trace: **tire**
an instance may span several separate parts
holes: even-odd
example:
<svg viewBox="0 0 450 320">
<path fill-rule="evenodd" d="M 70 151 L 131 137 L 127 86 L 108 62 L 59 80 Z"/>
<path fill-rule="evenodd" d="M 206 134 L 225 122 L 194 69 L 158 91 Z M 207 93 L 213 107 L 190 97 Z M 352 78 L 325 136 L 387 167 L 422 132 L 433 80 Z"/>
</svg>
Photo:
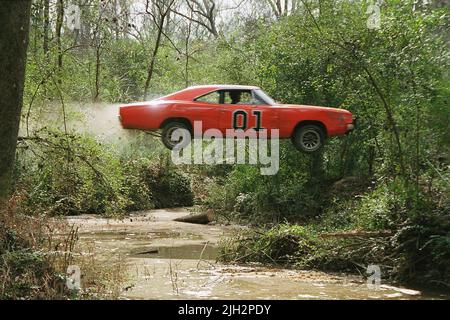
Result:
<svg viewBox="0 0 450 320">
<path fill-rule="evenodd" d="M 178 121 L 173 121 L 166 124 L 162 129 L 161 138 L 163 143 L 165 147 L 171 150 L 177 145 L 177 149 L 181 149 L 185 147 L 190 143 L 191 139 L 191 131 L 189 127 L 186 123 Z M 172 140 L 172 136 L 174 132 L 179 129 L 181 129 L 182 138 L 177 141 Z"/>
<path fill-rule="evenodd" d="M 323 129 L 317 125 L 311 124 L 309 125 L 304 125 L 297 128 L 294 133 L 292 137 L 292 142 L 297 149 L 305 153 L 311 153 L 319 151 L 323 147 L 325 140 L 325 134 Z"/>
</svg>

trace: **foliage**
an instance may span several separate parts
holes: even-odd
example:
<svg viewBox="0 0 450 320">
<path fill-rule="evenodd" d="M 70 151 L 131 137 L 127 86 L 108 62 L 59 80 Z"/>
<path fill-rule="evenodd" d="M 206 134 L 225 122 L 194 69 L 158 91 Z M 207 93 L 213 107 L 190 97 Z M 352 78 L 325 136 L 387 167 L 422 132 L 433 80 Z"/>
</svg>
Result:
<svg viewBox="0 0 450 320">
<path fill-rule="evenodd" d="M 17 178 L 17 188 L 28 191 L 26 201 L 31 211 L 38 207 L 43 209 L 52 215 L 66 215 L 71 214 L 94 213 L 110 215 L 120 215 L 125 211 L 188 205 L 192 205 L 192 195 L 189 181 L 186 177 L 169 167 L 161 167 L 144 158 L 122 158 L 111 148 L 86 135 L 68 134 L 52 130 L 42 130 L 32 137 L 23 139 L 23 148 L 18 158 L 16 174 Z"/>
<path fill-rule="evenodd" d="M 110 214 L 122 212 L 127 203 L 127 191 L 123 184 L 124 177 L 122 173 L 120 162 L 111 153 L 107 152 L 91 138 L 85 136 L 69 135 L 52 130 L 39 132 L 35 137 L 26 140 L 25 153 L 19 159 L 18 168 L 27 167 L 27 171 L 19 171 L 19 185 L 28 190 L 28 200 L 30 204 L 37 205 L 48 209 L 50 214 L 104 213 Z"/>
<path fill-rule="evenodd" d="M 44 212 L 36 210 L 31 216 L 27 209 L 26 194 L 17 193 L 6 203 L 2 207 L 0 211 L 0 280 L 2 284 L 0 288 L 0 299 L 106 299 L 117 298 L 122 289 L 126 274 L 123 269 L 123 262 L 105 264 L 103 260 L 99 260 L 95 255 L 83 248 L 81 253 L 77 247 L 78 237 L 78 229 L 68 224 L 66 220 L 50 218 Z M 66 288 L 67 270 L 70 265 L 79 266 L 82 273 L 80 290 L 73 290 Z"/>
<path fill-rule="evenodd" d="M 231 212 L 240 217 L 270 221 L 284 219 L 295 220 L 323 214 L 331 204 L 324 191 L 341 178 L 351 176 L 383 184 L 400 175 L 400 195 L 395 189 L 386 203 L 371 203 L 369 198 L 360 198 L 365 204 L 360 211 L 373 210 L 374 217 L 363 226 L 371 229 L 376 215 L 383 216 L 394 207 L 402 207 L 405 202 L 410 203 L 403 212 L 396 211 L 399 216 L 419 205 L 421 185 L 429 182 L 439 184 L 448 161 L 448 119 L 449 115 L 446 71 L 449 61 L 442 30 L 448 23 L 448 10 L 442 9 L 411 11 L 412 2 L 389 1 L 382 8 L 383 16 L 381 30 L 367 30 L 365 13 L 366 5 L 343 3 L 337 7 L 335 1 L 322 1 L 319 18 L 314 19 L 306 12 L 288 17 L 270 25 L 259 23 L 251 36 L 241 36 L 241 59 L 233 59 L 237 70 L 243 70 L 244 77 L 252 68 L 255 81 L 281 102 L 344 107 L 358 116 L 358 129 L 348 137 L 330 140 L 321 156 L 311 157 L 299 154 L 288 144 L 281 146 L 280 171 L 275 177 L 261 177 L 255 168 L 236 166 L 226 179 L 219 179 L 215 194 L 211 195 L 208 204 L 220 212 Z M 396 220 L 385 220 L 379 223 L 394 225 Z"/>
<path fill-rule="evenodd" d="M 274 176 L 261 176 L 257 167 L 245 165 L 174 169 L 158 152 L 149 153 L 142 149 L 158 149 L 144 138 L 122 147 L 103 144 L 88 136 L 50 131 L 38 132 L 37 138 L 22 139 L 16 171 L 18 188 L 25 189 L 28 213 L 40 206 L 52 214 L 95 213 L 111 214 L 164 206 L 191 205 L 194 198 L 227 218 L 267 228 L 247 233 L 224 246 L 224 259 L 241 262 L 257 261 L 331 270 L 354 270 L 370 263 L 387 265 L 387 272 L 398 279 L 449 285 L 449 155 L 449 55 L 448 51 L 449 9 L 444 6 L 415 6 L 415 0 L 383 0 L 380 29 L 367 29 L 367 9 L 372 1 L 348 1 L 324 0 L 319 2 L 303 1 L 296 11 L 270 19 L 266 9 L 231 23 L 228 34 L 211 39 L 198 26 L 187 36 L 184 19 L 168 21 L 158 55 L 148 98 L 154 98 L 192 84 L 225 83 L 259 85 L 279 102 L 330 106 L 348 109 L 358 117 L 357 130 L 348 136 L 329 140 L 322 153 L 311 156 L 298 153 L 288 142 L 281 142 L 279 173 Z M 110 102 L 140 100 L 158 29 L 143 13 L 142 28 L 128 33 L 98 15 L 98 10 L 84 9 L 81 37 L 65 28 L 62 38 L 62 51 L 52 42 L 48 52 L 42 51 L 43 22 L 38 9 L 34 16 L 28 57 L 24 116 L 28 120 L 28 111 L 38 119 L 49 102 L 77 101 L 81 103 L 92 100 Z M 394 236 L 380 239 L 323 239 L 321 232 L 342 232 L 351 230 L 378 231 L 390 229 Z M 58 56 L 62 56 L 63 67 L 57 66 Z M 311 13 L 320 8 L 319 17 Z M 241 18 L 246 13 L 234 12 Z"/>
<path fill-rule="evenodd" d="M 319 269 L 329 271 L 365 272 L 365 268 L 371 264 L 381 265 L 384 278 L 393 280 L 429 286 L 439 286 L 447 289 L 450 284 L 450 271 L 448 267 L 450 263 L 449 247 L 450 213 L 447 200 L 443 197 L 436 203 L 430 198 L 422 204 L 421 212 L 408 211 L 408 203 L 400 201 L 402 193 L 408 192 L 400 189 L 394 181 L 388 187 L 384 185 L 365 195 L 363 200 L 347 200 L 344 207 L 352 209 L 338 215 L 332 209 L 339 210 L 339 206 L 331 207 L 325 216 L 319 221 L 312 221 L 303 226 L 292 224 L 278 224 L 268 229 L 254 229 L 241 232 L 221 243 L 221 259 L 230 262 L 259 262 L 292 267 Z M 377 231 L 392 230 L 392 235 L 381 237 L 352 236 L 348 229 L 359 231 Z M 336 235 L 326 236 L 329 231 Z"/>
<path fill-rule="evenodd" d="M 193 203 L 193 194 L 191 190 L 190 181 L 189 177 L 175 170 L 169 166 L 164 166 L 153 164 L 147 159 L 130 160 L 127 164 L 126 172 L 130 170 L 135 174 L 127 174 L 127 180 L 124 184 L 130 187 L 130 196 L 134 204 L 133 209 L 146 209 L 145 203 L 151 201 L 153 206 L 157 208 L 166 208 L 182 206 L 191 206 Z M 148 198 L 151 194 L 151 200 Z"/>
<path fill-rule="evenodd" d="M 217 213 L 228 214 L 237 219 L 242 219 L 256 223 L 262 223 L 266 221 L 275 222 L 283 219 L 298 220 L 313 217 L 320 213 L 320 208 L 324 202 L 321 190 L 327 187 L 327 182 L 319 180 L 321 173 L 315 168 L 320 159 L 314 156 L 312 158 L 296 151 L 289 145 L 283 144 L 280 153 L 280 169 L 276 176 L 260 176 L 259 168 L 255 166 L 240 165 L 233 168 L 224 179 L 218 181 L 206 204 L 215 209 Z"/>
<path fill-rule="evenodd" d="M 75 294 L 65 289 L 65 277 L 63 273 L 71 261 L 71 249 L 76 240 L 75 235 L 69 227 L 64 225 L 55 226 L 55 234 L 49 236 L 47 232 L 49 223 L 45 216 L 37 214 L 33 216 L 23 215 L 21 203 L 23 196 L 17 194 L 7 203 L 3 206 L 0 212 L 0 280 L 2 284 L 0 291 L 0 299 L 56 299 L 69 298 Z M 56 236 L 59 231 L 67 234 L 57 239 Z M 67 252 L 62 253 L 57 250 L 64 250 L 65 247 Z"/>
</svg>

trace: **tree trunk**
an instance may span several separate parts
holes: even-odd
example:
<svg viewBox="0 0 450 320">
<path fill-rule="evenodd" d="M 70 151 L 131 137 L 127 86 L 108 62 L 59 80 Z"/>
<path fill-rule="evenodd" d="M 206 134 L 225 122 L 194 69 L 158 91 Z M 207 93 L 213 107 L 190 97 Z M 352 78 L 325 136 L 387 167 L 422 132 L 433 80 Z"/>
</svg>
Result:
<svg viewBox="0 0 450 320">
<path fill-rule="evenodd" d="M 200 224 L 207 224 L 215 220 L 215 217 L 213 212 L 210 208 L 204 213 L 190 214 L 185 216 L 174 219 L 173 221 L 189 223 Z"/>
<path fill-rule="evenodd" d="M 101 57 L 102 46 L 101 39 L 100 41 L 96 48 L 96 63 L 95 82 L 95 90 L 93 102 L 98 102 L 100 93 L 100 75 L 101 69 L 100 71 Z"/>
<path fill-rule="evenodd" d="M 62 30 L 64 15 L 64 0 L 58 0 L 57 5 L 57 11 L 56 32 L 56 39 L 58 54 L 57 60 L 58 70 L 60 71 L 62 70 L 63 62 L 63 57 L 61 40 Z M 60 78 L 57 82 L 61 83 Z"/>
<path fill-rule="evenodd" d="M 23 92 L 29 29 L 31 6 L 31 0 L 23 1 L 17 1 L 2 1 L 0 8 L 0 67 L 2 74 L 0 77 L 0 199 L 6 198 L 9 194 L 11 187 L 11 180 L 14 164 L 20 117 L 23 100 Z"/>
<path fill-rule="evenodd" d="M 361 237 L 369 238 L 382 237 L 389 237 L 393 235 L 393 233 L 391 230 L 371 231 L 356 230 L 352 230 L 350 231 L 345 232 L 323 233 L 322 232 L 321 237 L 327 238 L 334 237 L 344 238 Z"/>
<path fill-rule="evenodd" d="M 192 26 L 192 20 L 188 20 L 187 32 L 186 33 L 185 52 L 186 57 L 185 62 L 185 86 L 188 87 L 190 82 L 189 81 L 189 57 L 190 59 L 189 53 L 189 49 L 190 41 Z"/>
<path fill-rule="evenodd" d="M 47 54 L 49 49 L 49 44 L 48 46 L 49 38 L 49 23 L 50 25 L 49 10 L 50 6 L 49 4 L 50 0 L 44 0 L 44 12 L 43 39 L 43 49 L 45 54 Z"/>
<path fill-rule="evenodd" d="M 148 68 L 146 81 L 145 84 L 144 91 L 144 95 L 143 99 L 146 100 L 147 98 L 148 92 L 153 75 L 154 67 L 156 60 L 161 41 L 163 28 L 164 26 L 165 17 L 161 17 L 160 24 L 159 22 L 157 37 L 151 60 Z"/>
</svg>

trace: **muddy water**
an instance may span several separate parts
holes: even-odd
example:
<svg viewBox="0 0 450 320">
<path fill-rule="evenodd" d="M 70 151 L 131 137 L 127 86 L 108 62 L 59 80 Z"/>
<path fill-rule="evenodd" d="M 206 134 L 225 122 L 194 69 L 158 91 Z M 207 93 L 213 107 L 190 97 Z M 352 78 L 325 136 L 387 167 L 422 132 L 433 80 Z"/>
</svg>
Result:
<svg viewBox="0 0 450 320">
<path fill-rule="evenodd" d="M 413 290 L 392 287 L 385 285 L 377 290 L 369 289 L 362 277 L 339 274 L 330 274 L 312 271 L 278 269 L 261 267 L 249 267 L 219 264 L 214 261 L 217 255 L 217 244 L 221 236 L 225 237 L 239 227 L 210 225 L 199 225 L 176 222 L 171 220 L 189 213 L 186 209 L 156 210 L 132 215 L 123 220 L 111 220 L 93 216 L 79 216 L 68 219 L 80 227 L 81 245 L 95 247 L 97 255 L 107 263 L 123 256 L 128 266 L 128 281 L 121 296 L 122 299 L 431 299 L 448 298 L 444 296 L 426 294 Z"/>
</svg>

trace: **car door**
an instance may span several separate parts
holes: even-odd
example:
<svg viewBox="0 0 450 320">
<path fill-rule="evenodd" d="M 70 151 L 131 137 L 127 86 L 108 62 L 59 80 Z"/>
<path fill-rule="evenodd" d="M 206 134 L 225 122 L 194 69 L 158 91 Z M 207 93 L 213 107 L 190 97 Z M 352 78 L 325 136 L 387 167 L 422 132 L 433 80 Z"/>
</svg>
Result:
<svg viewBox="0 0 450 320">
<path fill-rule="evenodd" d="M 253 90 L 222 90 L 221 95 L 221 101 L 219 109 L 219 128 L 225 135 L 227 129 L 242 130 L 247 131 L 247 133 L 254 132 L 256 135 L 265 129 L 270 129 L 276 126 L 276 111 L 274 107 L 266 104 L 255 97 Z M 240 92 L 240 97 L 239 102 L 233 101 L 231 96 L 237 94 L 236 91 Z"/>
<path fill-rule="evenodd" d="M 201 96 L 196 98 L 193 103 L 189 108 L 190 118 L 195 128 L 196 122 L 200 121 L 202 126 L 202 133 L 209 129 L 214 129 L 218 128 L 219 118 L 219 111 L 221 107 L 220 103 L 220 94 L 218 91 L 214 91 Z"/>
</svg>

